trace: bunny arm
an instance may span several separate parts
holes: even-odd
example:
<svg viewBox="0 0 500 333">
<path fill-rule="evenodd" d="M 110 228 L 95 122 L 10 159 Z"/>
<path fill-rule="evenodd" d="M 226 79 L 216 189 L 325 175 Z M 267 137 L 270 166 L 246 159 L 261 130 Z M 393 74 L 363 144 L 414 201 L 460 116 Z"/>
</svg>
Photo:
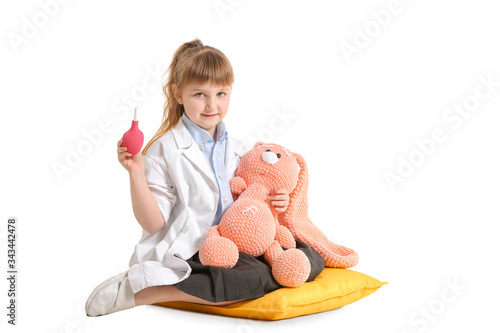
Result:
<svg viewBox="0 0 500 333">
<path fill-rule="evenodd" d="M 246 190 L 248 186 L 247 185 L 244 179 L 238 176 L 235 176 L 229 180 L 230 189 L 232 193 L 233 197 L 233 201 L 237 201 L 236 200 L 240 194 Z"/>
</svg>

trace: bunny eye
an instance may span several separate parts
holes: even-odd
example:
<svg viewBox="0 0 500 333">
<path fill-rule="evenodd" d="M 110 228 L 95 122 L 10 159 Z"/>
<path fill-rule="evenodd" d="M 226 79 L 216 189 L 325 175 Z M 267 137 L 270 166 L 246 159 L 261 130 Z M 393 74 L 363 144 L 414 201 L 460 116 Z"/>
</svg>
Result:
<svg viewBox="0 0 500 333">
<path fill-rule="evenodd" d="M 277 153 L 277 157 L 280 158 L 281 156 L 281 154 L 279 153 Z"/>
<path fill-rule="evenodd" d="M 266 152 L 271 152 L 271 150 L 269 149 L 267 149 Z"/>
</svg>

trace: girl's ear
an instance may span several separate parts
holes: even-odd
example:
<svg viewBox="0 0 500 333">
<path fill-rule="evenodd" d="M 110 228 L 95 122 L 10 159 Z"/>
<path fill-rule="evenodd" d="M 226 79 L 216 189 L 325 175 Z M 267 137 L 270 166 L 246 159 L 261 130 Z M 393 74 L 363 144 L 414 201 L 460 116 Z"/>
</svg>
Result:
<svg viewBox="0 0 500 333">
<path fill-rule="evenodd" d="M 174 96 L 178 103 L 182 105 L 182 98 L 181 93 L 177 86 L 175 84 L 172 86 L 172 90 L 174 94 Z"/>
</svg>

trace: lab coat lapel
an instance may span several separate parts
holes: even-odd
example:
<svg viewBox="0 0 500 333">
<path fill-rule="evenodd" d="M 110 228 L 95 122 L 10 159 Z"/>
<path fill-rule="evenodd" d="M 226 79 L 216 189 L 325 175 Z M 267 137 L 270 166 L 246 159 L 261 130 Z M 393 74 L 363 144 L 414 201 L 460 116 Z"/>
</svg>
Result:
<svg viewBox="0 0 500 333">
<path fill-rule="evenodd" d="M 227 141 L 225 161 L 225 166 L 227 174 L 231 176 L 235 174 L 234 173 L 241 158 L 249 149 L 240 141 L 228 136 Z"/>
<path fill-rule="evenodd" d="M 177 145 L 177 149 L 183 150 L 182 155 L 186 157 L 194 166 L 197 170 L 203 174 L 208 179 L 217 187 L 213 174 L 212 170 L 207 162 L 198 146 L 194 144 L 194 142 L 181 119 L 176 126 L 174 126 L 171 130 Z"/>
<path fill-rule="evenodd" d="M 184 151 L 183 155 L 190 160 L 195 167 L 209 179 L 217 189 L 217 185 L 214 178 L 213 172 L 207 162 L 198 146 L 192 144 L 188 149 Z"/>
</svg>

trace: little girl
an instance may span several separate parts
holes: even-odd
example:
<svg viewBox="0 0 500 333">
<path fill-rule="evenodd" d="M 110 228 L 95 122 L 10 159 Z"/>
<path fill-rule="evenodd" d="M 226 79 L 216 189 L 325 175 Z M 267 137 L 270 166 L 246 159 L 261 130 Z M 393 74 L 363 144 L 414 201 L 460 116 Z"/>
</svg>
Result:
<svg viewBox="0 0 500 333">
<path fill-rule="evenodd" d="M 168 69 L 169 77 L 163 88 L 166 98 L 162 125 L 140 154 L 133 156 L 118 142 L 118 160 L 129 173 L 133 211 L 136 218 L 143 229 L 142 236 L 130 260 L 129 270 L 107 280 L 96 287 L 87 300 L 86 309 L 87 316 L 99 316 L 131 308 L 140 305 L 172 301 L 179 301 L 215 305 L 223 305 L 246 299 L 257 298 L 280 287 L 272 276 L 271 270 L 263 258 L 255 258 L 241 253 L 235 268 L 229 269 L 202 266 L 198 256 L 198 251 L 210 227 L 219 223 L 221 216 L 233 201 L 228 182 L 234 173 L 243 154 L 248 150 L 242 142 L 228 136 L 223 119 L 227 113 L 234 78 L 231 65 L 223 53 L 212 47 L 203 45 L 199 38 L 179 46 Z M 304 243 L 297 242 L 297 246 L 309 257 L 312 267 L 309 281 L 315 278 L 324 267 L 324 260 L 313 250 Z M 269 198 L 276 212 L 285 212 L 288 205 L 290 195 L 284 190 L 278 190 Z"/>
</svg>

